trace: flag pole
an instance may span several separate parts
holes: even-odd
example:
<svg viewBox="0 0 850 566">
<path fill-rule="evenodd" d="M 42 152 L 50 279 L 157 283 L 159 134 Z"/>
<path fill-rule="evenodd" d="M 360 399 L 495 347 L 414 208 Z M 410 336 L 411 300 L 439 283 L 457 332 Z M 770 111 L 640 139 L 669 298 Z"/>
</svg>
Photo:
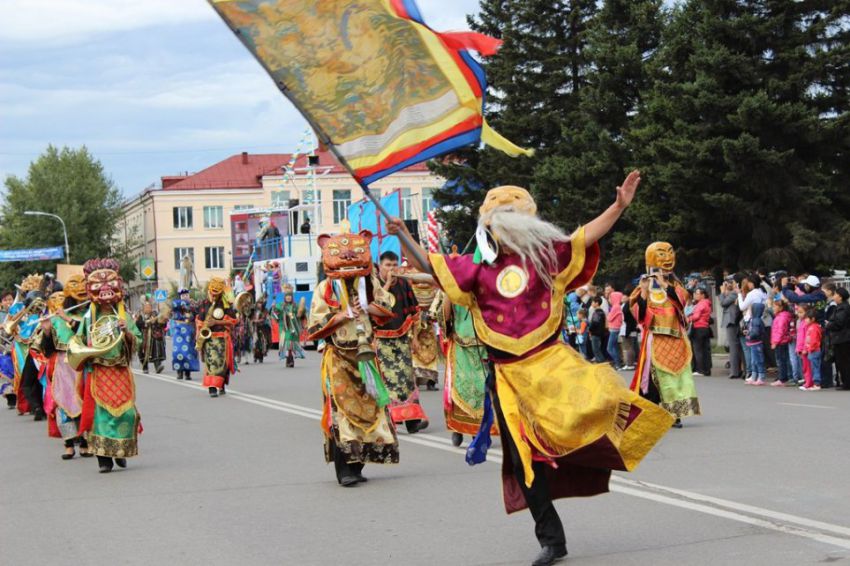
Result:
<svg viewBox="0 0 850 566">
<path fill-rule="evenodd" d="M 375 204 L 377 211 L 388 220 L 392 217 L 374 196 L 368 187 L 354 172 L 353 168 L 341 154 L 329 137 L 317 123 L 310 114 L 291 94 L 290 90 L 284 82 L 274 79 L 275 75 L 265 62 L 255 55 L 255 59 L 261 65 L 280 91 L 293 105 L 305 119 L 314 131 L 320 142 L 326 146 L 329 150 L 358 183 L 367 198 Z M 429 262 L 420 252 L 406 232 L 398 232 L 398 236 L 411 255 L 423 266 L 427 266 Z M 225 24 L 237 37 L 249 51 L 253 53 L 250 45 L 239 29 L 234 29 L 219 11 L 215 10 Z"/>
</svg>

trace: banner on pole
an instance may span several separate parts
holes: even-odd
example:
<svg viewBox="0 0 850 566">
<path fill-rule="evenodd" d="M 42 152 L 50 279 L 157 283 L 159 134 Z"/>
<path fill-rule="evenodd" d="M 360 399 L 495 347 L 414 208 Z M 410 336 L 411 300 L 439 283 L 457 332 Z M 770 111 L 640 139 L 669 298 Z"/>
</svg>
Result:
<svg viewBox="0 0 850 566">
<path fill-rule="evenodd" d="M 0 262 L 15 262 L 38 261 L 58 260 L 64 258 L 64 247 L 59 246 L 57 247 L 38 248 L 32 249 L 6 250 L 0 250 Z"/>
<path fill-rule="evenodd" d="M 297 107 L 320 137 L 336 153 L 361 185 L 367 185 L 396 171 L 466 146 L 483 142 L 511 155 L 530 154 L 490 129 L 482 113 L 487 81 L 482 67 L 469 55 L 471 50 L 483 55 L 494 55 L 501 41 L 478 33 L 439 33 L 431 29 L 423 20 L 414 0 L 207 0 L 269 74 L 282 93 Z"/>
</svg>

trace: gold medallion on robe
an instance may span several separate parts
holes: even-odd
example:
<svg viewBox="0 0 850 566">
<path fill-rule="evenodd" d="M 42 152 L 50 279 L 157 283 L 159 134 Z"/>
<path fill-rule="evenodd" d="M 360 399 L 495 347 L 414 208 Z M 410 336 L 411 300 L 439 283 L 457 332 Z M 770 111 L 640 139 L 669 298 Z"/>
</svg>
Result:
<svg viewBox="0 0 850 566">
<path fill-rule="evenodd" d="M 497 277 L 496 284 L 497 290 L 503 297 L 510 298 L 515 298 L 524 292 L 527 287 L 529 278 L 528 274 L 522 267 L 514 265 L 509 265 L 502 270 Z"/>
</svg>

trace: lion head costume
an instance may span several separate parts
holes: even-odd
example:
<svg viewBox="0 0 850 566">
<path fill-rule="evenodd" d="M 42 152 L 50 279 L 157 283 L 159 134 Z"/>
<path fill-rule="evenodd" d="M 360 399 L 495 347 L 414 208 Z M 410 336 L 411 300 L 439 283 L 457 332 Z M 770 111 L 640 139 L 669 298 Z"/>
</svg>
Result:
<svg viewBox="0 0 850 566">
<path fill-rule="evenodd" d="M 112 306 L 122 302 L 124 295 L 124 282 L 119 273 L 119 264 L 115 259 L 109 258 L 89 259 L 84 265 L 83 270 L 86 277 L 86 289 L 89 299 L 94 303 L 100 306 Z"/>
<path fill-rule="evenodd" d="M 372 239 L 372 233 L 367 230 L 363 230 L 359 234 L 347 233 L 349 232 L 334 235 L 322 234 L 317 239 L 318 244 L 322 250 L 322 261 L 326 276 L 332 279 L 349 279 L 370 275 L 372 268 L 372 259 L 370 247 Z"/>
</svg>

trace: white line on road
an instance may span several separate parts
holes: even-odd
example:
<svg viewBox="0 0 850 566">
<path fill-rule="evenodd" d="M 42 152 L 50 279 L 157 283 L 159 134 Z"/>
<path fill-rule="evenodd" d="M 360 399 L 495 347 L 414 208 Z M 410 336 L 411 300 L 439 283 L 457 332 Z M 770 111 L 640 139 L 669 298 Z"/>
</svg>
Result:
<svg viewBox="0 0 850 566">
<path fill-rule="evenodd" d="M 832 406 L 828 406 L 811 404 L 793 403 L 783 402 L 779 402 L 776 404 L 786 406 L 801 407 L 821 409 L 834 409 L 837 407 Z"/>
<path fill-rule="evenodd" d="M 743 523 L 778 532 L 802 537 L 850 550 L 850 528 L 815 520 L 688 491 L 625 478 L 614 475 L 612 479 L 611 491 Z M 321 411 L 311 408 L 228 389 L 227 396 L 251 404 L 315 420 L 321 419 Z M 454 447 L 449 439 L 431 434 L 419 433 L 415 435 L 399 435 L 399 440 L 461 455 L 465 453 L 464 448 Z M 147 374 L 133 370 L 138 375 L 170 384 L 202 390 L 202 384 L 195 382 L 176 381 L 173 377 L 156 374 Z M 488 453 L 488 462 L 502 464 L 502 450 L 491 449 Z"/>
</svg>

